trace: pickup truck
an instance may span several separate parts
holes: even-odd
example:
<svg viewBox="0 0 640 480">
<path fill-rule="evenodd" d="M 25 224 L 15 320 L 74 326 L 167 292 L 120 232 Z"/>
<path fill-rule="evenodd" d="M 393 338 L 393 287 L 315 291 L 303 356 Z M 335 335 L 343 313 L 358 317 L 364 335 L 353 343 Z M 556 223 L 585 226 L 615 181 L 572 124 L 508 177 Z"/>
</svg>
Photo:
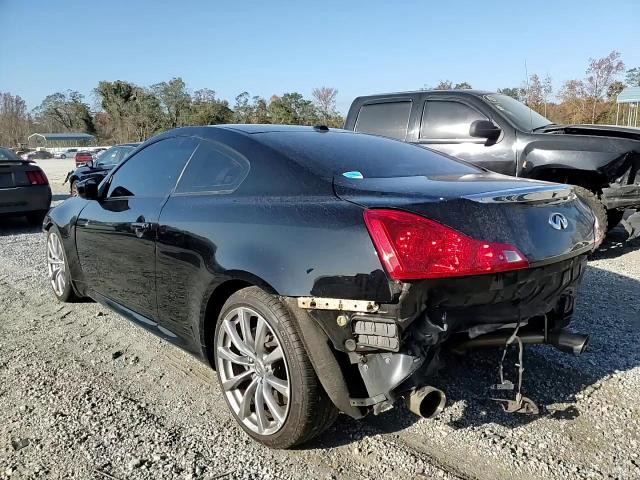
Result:
<svg viewBox="0 0 640 480">
<path fill-rule="evenodd" d="M 345 129 L 389 137 L 439 151 L 502 174 L 574 185 L 576 192 L 591 206 L 602 228 L 611 229 L 621 221 L 625 209 L 640 209 L 640 128 L 599 125 L 557 125 L 520 102 L 506 95 L 476 90 L 427 90 L 357 97 L 352 103 L 345 122 Z"/>
</svg>

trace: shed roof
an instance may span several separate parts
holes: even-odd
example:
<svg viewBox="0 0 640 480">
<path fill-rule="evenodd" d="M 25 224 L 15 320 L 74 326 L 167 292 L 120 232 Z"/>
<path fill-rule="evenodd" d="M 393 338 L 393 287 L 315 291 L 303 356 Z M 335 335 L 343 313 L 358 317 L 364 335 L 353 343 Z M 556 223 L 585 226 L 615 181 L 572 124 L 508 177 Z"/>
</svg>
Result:
<svg viewBox="0 0 640 480">
<path fill-rule="evenodd" d="M 627 87 L 623 89 L 617 97 L 617 103 L 633 103 L 640 102 L 640 85 L 635 87 Z"/>
<path fill-rule="evenodd" d="M 59 140 L 63 141 L 82 140 L 90 140 L 95 138 L 94 136 L 89 134 L 83 133 L 34 133 L 28 137 L 39 136 L 44 138 L 47 140 Z"/>
</svg>

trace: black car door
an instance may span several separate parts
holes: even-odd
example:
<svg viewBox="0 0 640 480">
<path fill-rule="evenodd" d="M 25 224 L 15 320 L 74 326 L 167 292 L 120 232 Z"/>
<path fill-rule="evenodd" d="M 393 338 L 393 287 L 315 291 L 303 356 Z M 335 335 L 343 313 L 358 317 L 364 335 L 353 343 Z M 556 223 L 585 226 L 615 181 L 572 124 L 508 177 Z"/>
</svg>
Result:
<svg viewBox="0 0 640 480">
<path fill-rule="evenodd" d="M 197 141 L 187 137 L 173 137 L 151 144 L 121 164 L 107 182 L 105 196 L 99 200 L 90 201 L 80 214 L 76 226 L 76 241 L 78 254 L 85 278 L 91 289 L 141 315 L 154 319 L 157 313 L 155 279 L 155 256 L 157 224 L 161 209 L 174 187 L 185 164 L 195 148 Z"/>
<path fill-rule="evenodd" d="M 471 123 L 476 120 L 489 120 L 494 121 L 480 106 L 473 103 L 469 100 L 438 95 L 439 96 L 428 96 L 422 107 L 421 117 L 417 137 L 413 141 L 430 148 L 479 165 L 495 172 L 510 175 L 515 175 L 516 159 L 516 153 L 512 146 L 516 136 L 511 129 L 504 129 L 497 141 L 488 142 L 487 139 L 474 138 L 469 135 Z"/>
</svg>

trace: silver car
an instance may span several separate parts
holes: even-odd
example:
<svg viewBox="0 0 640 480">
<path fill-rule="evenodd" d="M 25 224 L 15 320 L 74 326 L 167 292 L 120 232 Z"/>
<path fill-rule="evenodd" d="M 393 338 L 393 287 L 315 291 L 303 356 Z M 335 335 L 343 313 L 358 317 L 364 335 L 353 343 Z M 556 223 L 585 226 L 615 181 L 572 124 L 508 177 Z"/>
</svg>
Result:
<svg viewBox="0 0 640 480">
<path fill-rule="evenodd" d="M 11 150 L 0 147 L 0 216 L 19 216 L 24 215 L 31 224 L 40 226 L 50 207 L 52 195 L 48 180 L 45 174 L 34 162 L 22 159 Z"/>
</svg>

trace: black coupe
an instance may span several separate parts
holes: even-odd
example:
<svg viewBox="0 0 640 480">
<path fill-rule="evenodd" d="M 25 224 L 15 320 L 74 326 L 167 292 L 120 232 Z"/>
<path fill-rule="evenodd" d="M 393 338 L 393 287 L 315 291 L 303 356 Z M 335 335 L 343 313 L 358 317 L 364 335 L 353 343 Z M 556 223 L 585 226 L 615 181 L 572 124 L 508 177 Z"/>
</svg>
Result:
<svg viewBox="0 0 640 480">
<path fill-rule="evenodd" d="M 426 418 L 438 412 L 446 402 L 442 391 L 428 384 L 444 344 L 462 352 L 472 347 L 545 342 L 580 355 L 589 337 L 564 331 L 572 315 L 576 291 L 589 253 L 594 247 L 594 215 L 569 186 L 502 176 L 423 148 L 380 137 L 318 127 L 251 125 L 177 128 L 150 139 L 110 172 L 101 184 L 90 178 L 77 184 L 78 194 L 51 210 L 45 221 L 48 270 L 55 295 L 62 301 L 88 296 L 209 363 L 217 372 L 223 394 L 236 420 L 249 435 L 270 447 L 285 448 L 304 442 L 324 431 L 340 411 L 355 418 L 389 409 L 402 398 L 413 412 Z M 507 410 L 529 410 L 534 406 L 518 391 L 503 403 Z"/>
</svg>

